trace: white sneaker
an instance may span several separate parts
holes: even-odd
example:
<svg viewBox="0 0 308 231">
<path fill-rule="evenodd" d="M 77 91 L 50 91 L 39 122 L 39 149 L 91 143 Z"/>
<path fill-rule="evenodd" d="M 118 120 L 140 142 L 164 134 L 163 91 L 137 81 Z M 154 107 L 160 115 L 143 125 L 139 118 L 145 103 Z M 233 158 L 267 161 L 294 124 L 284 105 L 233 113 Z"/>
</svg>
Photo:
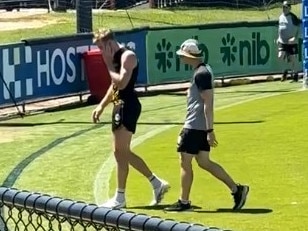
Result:
<svg viewBox="0 0 308 231">
<path fill-rule="evenodd" d="M 161 185 L 157 188 L 153 190 L 153 199 L 151 203 L 150 202 L 150 206 L 154 206 L 159 204 L 162 200 L 165 194 L 169 191 L 170 187 L 169 183 L 163 180 L 161 180 Z"/>
<path fill-rule="evenodd" d="M 126 203 L 125 199 L 123 202 L 119 202 L 115 200 L 117 199 L 113 198 L 109 200 L 108 201 L 101 205 L 99 206 L 102 207 L 113 209 L 119 209 L 124 208 L 126 207 Z"/>
</svg>

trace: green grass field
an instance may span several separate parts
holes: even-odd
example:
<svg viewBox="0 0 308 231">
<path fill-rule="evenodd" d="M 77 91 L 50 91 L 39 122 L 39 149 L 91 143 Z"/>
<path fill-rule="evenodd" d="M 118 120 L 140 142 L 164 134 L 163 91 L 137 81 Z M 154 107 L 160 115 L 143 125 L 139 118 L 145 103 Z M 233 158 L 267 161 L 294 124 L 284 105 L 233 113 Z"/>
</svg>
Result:
<svg viewBox="0 0 308 231">
<path fill-rule="evenodd" d="M 208 174 L 195 167 L 195 179 L 191 197 L 193 204 L 202 208 L 192 212 L 173 214 L 164 213 L 160 208 L 146 207 L 151 199 L 151 188 L 148 181 L 131 168 L 127 191 L 128 210 L 173 219 L 227 228 L 238 231 L 281 230 L 305 230 L 308 224 L 308 200 L 306 194 L 308 190 L 307 143 L 308 112 L 307 91 L 293 91 L 300 88 L 295 84 L 273 82 L 242 86 L 216 89 L 216 123 L 215 127 L 219 145 L 212 153 L 212 158 L 220 162 L 238 182 L 250 184 L 251 190 L 245 209 L 238 213 L 232 213 L 229 209 L 232 205 L 232 200 L 227 188 Z M 0 123 L 1 144 L 0 171 L 0 180 L 8 186 L 94 203 L 100 203 L 113 193 L 115 186 L 114 163 L 111 153 L 110 106 L 101 119 L 107 124 L 95 125 L 91 124 L 90 115 L 93 107 L 78 108 L 78 109 L 48 113 L 6 121 Z M 149 164 L 155 173 L 169 181 L 172 187 L 170 192 L 166 195 L 163 205 L 172 203 L 179 197 L 179 170 L 178 155 L 175 151 L 177 137 L 185 114 L 185 96 L 179 93 L 142 98 L 143 111 L 133 143 L 133 150 L 141 155 Z"/>
<path fill-rule="evenodd" d="M 135 9 L 127 10 L 132 20 L 134 27 L 151 26 L 167 26 L 188 25 L 224 22 L 253 21 L 258 21 L 277 20 L 281 12 L 280 6 L 279 8 L 264 9 L 236 10 L 224 9 L 202 8 L 192 9 L 194 8 L 182 9 Z M 75 13 L 62 13 L 46 14 L 15 18 L 2 18 L 0 12 L 0 22 L 7 22 L 26 23 L 30 21 L 41 21 L 46 23 L 46 26 L 38 28 L 24 29 L 24 28 L 11 31 L 1 31 L 0 38 L 0 43 L 4 43 L 19 42 L 22 38 L 26 39 L 31 38 L 56 36 L 68 34 L 74 34 L 76 31 L 76 17 Z M 125 11 L 105 11 L 101 13 L 95 13 L 93 17 L 93 25 L 94 29 L 101 27 L 108 27 L 114 29 L 131 29 L 132 27 Z M 293 6 L 293 10 L 297 15 L 301 16 L 301 4 Z"/>
</svg>

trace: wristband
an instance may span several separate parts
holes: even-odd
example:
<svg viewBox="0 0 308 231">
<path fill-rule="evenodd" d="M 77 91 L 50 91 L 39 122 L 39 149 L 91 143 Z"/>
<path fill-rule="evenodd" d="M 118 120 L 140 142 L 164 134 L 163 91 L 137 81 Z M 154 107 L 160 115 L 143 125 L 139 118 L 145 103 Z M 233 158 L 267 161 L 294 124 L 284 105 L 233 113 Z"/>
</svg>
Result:
<svg viewBox="0 0 308 231">
<path fill-rule="evenodd" d="M 206 132 L 209 133 L 213 132 L 215 130 L 213 129 L 207 129 Z"/>
</svg>

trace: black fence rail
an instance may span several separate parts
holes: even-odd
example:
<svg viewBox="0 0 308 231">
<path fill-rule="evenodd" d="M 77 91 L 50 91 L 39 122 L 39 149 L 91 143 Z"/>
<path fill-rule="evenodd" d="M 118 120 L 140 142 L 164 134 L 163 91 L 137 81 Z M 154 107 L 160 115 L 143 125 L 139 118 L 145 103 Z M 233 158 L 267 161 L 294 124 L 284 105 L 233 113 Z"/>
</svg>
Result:
<svg viewBox="0 0 308 231">
<path fill-rule="evenodd" d="M 90 205 L 83 202 L 77 202 L 70 200 L 54 197 L 37 193 L 32 193 L 4 187 L 0 187 L 0 231 L 35 231 L 40 230 L 45 231 L 61 231 L 67 230 L 74 231 L 81 230 L 85 231 L 92 230 L 105 230 L 109 231 L 114 230 L 153 231 L 221 231 L 223 230 L 215 227 L 209 227 L 170 220 L 166 220 L 156 217 L 152 217 L 145 215 L 99 207 L 96 205 Z"/>
<path fill-rule="evenodd" d="M 231 8 L 235 9 L 246 8 L 262 9 L 265 10 L 270 7 L 273 6 L 277 5 L 281 5 L 283 1 L 281 0 L 149 0 L 150 6 L 152 8 L 176 7 L 203 7 L 226 8 Z M 302 2 L 302 0 L 291 0 L 290 3 L 293 4 L 297 4 Z M 121 1 L 125 1 L 127 0 L 123 0 Z"/>
</svg>

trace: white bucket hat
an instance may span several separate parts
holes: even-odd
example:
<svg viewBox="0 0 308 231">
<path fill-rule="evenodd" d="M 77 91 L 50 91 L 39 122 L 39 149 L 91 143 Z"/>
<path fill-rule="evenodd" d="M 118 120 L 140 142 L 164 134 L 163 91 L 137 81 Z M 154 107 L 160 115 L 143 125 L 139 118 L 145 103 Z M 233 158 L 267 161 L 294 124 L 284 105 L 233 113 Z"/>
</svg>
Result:
<svg viewBox="0 0 308 231">
<path fill-rule="evenodd" d="M 284 1 L 283 3 L 283 7 L 284 6 L 290 7 L 291 5 L 288 1 Z"/>
<path fill-rule="evenodd" d="M 177 55 L 182 56 L 183 56 L 194 59 L 198 59 L 202 57 L 202 50 L 199 49 L 198 41 L 194 39 L 188 39 L 182 43 L 179 50 L 177 51 L 176 52 Z"/>
</svg>

